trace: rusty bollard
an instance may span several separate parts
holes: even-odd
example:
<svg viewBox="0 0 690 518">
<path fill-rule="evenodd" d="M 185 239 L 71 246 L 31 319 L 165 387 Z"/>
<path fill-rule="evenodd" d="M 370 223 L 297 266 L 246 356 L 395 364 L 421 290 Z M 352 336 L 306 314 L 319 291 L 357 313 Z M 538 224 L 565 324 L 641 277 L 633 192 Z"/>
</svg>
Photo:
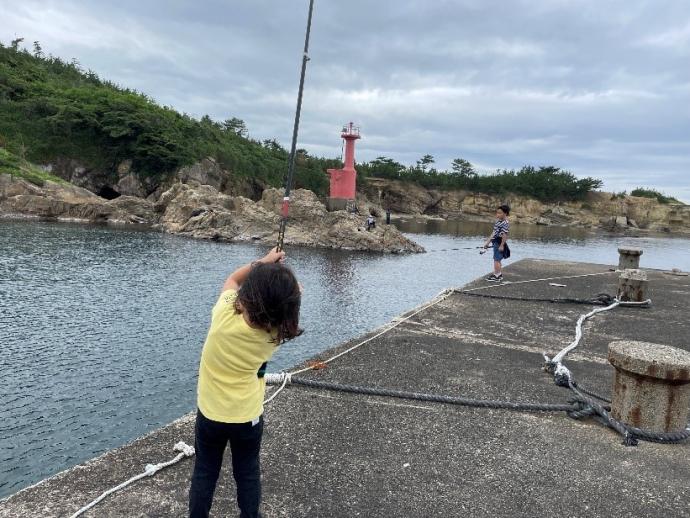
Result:
<svg viewBox="0 0 690 518">
<path fill-rule="evenodd" d="M 617 298 L 622 301 L 631 302 L 642 302 L 648 299 L 647 294 L 648 280 L 645 270 L 629 269 L 623 271 L 619 277 L 618 285 Z"/>
<path fill-rule="evenodd" d="M 640 257 L 643 253 L 643 250 L 635 248 L 618 247 L 619 257 L 618 270 L 634 269 L 638 269 L 640 262 Z"/>
<path fill-rule="evenodd" d="M 615 375 L 613 385 L 612 416 L 628 425 L 656 432 L 669 432 L 682 431 L 687 425 L 690 412 L 690 352 L 664 345 L 637 341 L 617 341 L 609 344 L 608 359 L 615 368 Z"/>
</svg>

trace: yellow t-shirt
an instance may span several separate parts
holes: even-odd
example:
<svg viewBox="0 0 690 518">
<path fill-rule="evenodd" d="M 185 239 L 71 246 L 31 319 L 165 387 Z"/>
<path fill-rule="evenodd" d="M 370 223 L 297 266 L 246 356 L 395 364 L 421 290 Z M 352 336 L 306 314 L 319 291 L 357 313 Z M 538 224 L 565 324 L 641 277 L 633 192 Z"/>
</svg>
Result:
<svg viewBox="0 0 690 518">
<path fill-rule="evenodd" d="M 211 324 L 201 357 L 198 382 L 198 406 L 203 415 L 211 420 L 228 423 L 239 423 L 248 422 L 258 418 L 263 412 L 263 402 L 265 390 L 265 381 L 256 375 L 263 363 L 268 361 L 278 348 L 271 340 L 270 334 L 264 330 L 251 328 L 245 321 L 242 315 L 235 312 L 234 307 L 237 291 L 229 290 L 222 293 L 212 312 Z"/>
</svg>

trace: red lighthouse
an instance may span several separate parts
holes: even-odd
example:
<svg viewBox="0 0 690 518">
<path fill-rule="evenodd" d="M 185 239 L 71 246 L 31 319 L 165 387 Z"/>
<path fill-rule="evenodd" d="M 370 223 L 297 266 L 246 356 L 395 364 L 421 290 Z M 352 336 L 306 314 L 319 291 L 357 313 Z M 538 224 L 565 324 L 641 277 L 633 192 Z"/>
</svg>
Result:
<svg viewBox="0 0 690 518">
<path fill-rule="evenodd" d="M 359 128 L 354 126 L 352 121 L 342 129 L 341 136 L 345 142 L 344 164 L 342 169 L 327 169 L 330 176 L 330 196 L 329 205 L 335 209 L 343 209 L 347 206 L 347 202 L 356 198 L 356 171 L 354 167 L 354 155 L 355 141 L 361 138 Z"/>
</svg>

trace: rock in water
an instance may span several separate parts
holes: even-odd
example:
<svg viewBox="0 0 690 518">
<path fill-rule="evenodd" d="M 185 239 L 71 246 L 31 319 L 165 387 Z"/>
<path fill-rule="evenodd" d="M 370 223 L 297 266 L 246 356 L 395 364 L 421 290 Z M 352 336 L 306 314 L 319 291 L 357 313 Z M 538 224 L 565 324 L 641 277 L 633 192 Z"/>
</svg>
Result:
<svg viewBox="0 0 690 518">
<path fill-rule="evenodd" d="M 197 238 L 230 241 L 258 240 L 272 246 L 276 241 L 283 195 L 281 190 L 265 189 L 261 201 L 255 203 L 244 197 L 233 197 L 222 194 L 210 186 L 177 183 L 162 195 L 155 208 L 161 215 L 160 224 L 165 231 Z M 364 216 L 351 214 L 344 211 L 328 212 L 325 206 L 312 191 L 298 189 L 292 192 L 290 208 L 290 218 L 285 237 L 285 244 L 312 247 L 392 253 L 423 252 L 423 248 L 405 237 L 393 226 L 381 226 L 369 232 L 364 229 Z"/>
<path fill-rule="evenodd" d="M 271 245 L 276 243 L 283 193 L 276 189 L 265 189 L 261 201 L 255 202 L 247 198 L 223 194 L 211 185 L 201 185 L 196 182 L 175 184 L 162 194 L 156 203 L 139 197 L 120 196 L 112 200 L 107 200 L 77 186 L 46 181 L 42 187 L 3 173 L 0 177 L 0 215 L 99 222 L 150 224 L 167 232 L 202 239 L 230 241 L 258 241 Z M 392 253 L 424 252 L 422 247 L 406 238 L 396 228 L 383 224 L 369 232 L 365 228 L 365 215 L 354 215 L 344 211 L 328 212 L 325 206 L 313 192 L 300 189 L 293 192 L 288 225 L 285 240 L 286 244 L 312 247 Z"/>
</svg>

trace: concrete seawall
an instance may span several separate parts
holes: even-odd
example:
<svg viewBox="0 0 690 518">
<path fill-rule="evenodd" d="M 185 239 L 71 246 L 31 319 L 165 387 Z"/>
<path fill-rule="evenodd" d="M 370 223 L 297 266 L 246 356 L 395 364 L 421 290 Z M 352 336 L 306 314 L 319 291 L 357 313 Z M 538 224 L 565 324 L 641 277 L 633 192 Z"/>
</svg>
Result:
<svg viewBox="0 0 690 518">
<path fill-rule="evenodd" d="M 468 408 L 441 404 L 330 392 L 289 385 L 267 408 L 262 462 L 263 482 L 263 511 L 265 516 L 609 516 L 690 516 L 690 441 L 672 446 L 642 442 L 636 447 L 623 447 L 620 436 L 591 419 L 573 420 L 563 414 L 541 414 Z M 326 369 L 304 373 L 301 377 L 358 385 L 488 399 L 566 403 L 572 395 L 541 370 L 544 351 L 551 356 L 572 340 L 575 321 L 589 306 L 491 299 L 455 294 L 378 338 L 331 363 Z M 583 344 L 567 358 L 568 366 L 582 384 L 599 393 L 610 394 L 613 370 L 606 360 L 608 342 L 629 339 L 661 343 L 690 351 L 687 305 L 690 300 L 690 279 L 649 270 L 649 294 L 654 303 L 651 308 L 616 308 L 585 323 Z M 165 461 L 173 457 L 172 445 L 181 440 L 193 445 L 193 420 L 191 414 L 126 446 L 57 475 L 0 502 L 0 517 L 68 516 L 106 490 L 143 471 L 145 464 Z M 508 281 L 602 273 L 594 276 L 560 280 L 567 287 L 555 287 L 546 282 L 506 285 L 490 289 L 495 294 L 531 298 L 587 298 L 604 291 L 615 295 L 617 276 L 608 266 L 525 259 L 505 269 Z M 192 461 L 188 459 L 107 498 L 85 516 L 185 516 Z M 224 467 L 214 503 L 214 516 L 237 516 L 232 477 Z M 324 359 L 352 344 L 344 344 L 319 356 Z"/>
</svg>

